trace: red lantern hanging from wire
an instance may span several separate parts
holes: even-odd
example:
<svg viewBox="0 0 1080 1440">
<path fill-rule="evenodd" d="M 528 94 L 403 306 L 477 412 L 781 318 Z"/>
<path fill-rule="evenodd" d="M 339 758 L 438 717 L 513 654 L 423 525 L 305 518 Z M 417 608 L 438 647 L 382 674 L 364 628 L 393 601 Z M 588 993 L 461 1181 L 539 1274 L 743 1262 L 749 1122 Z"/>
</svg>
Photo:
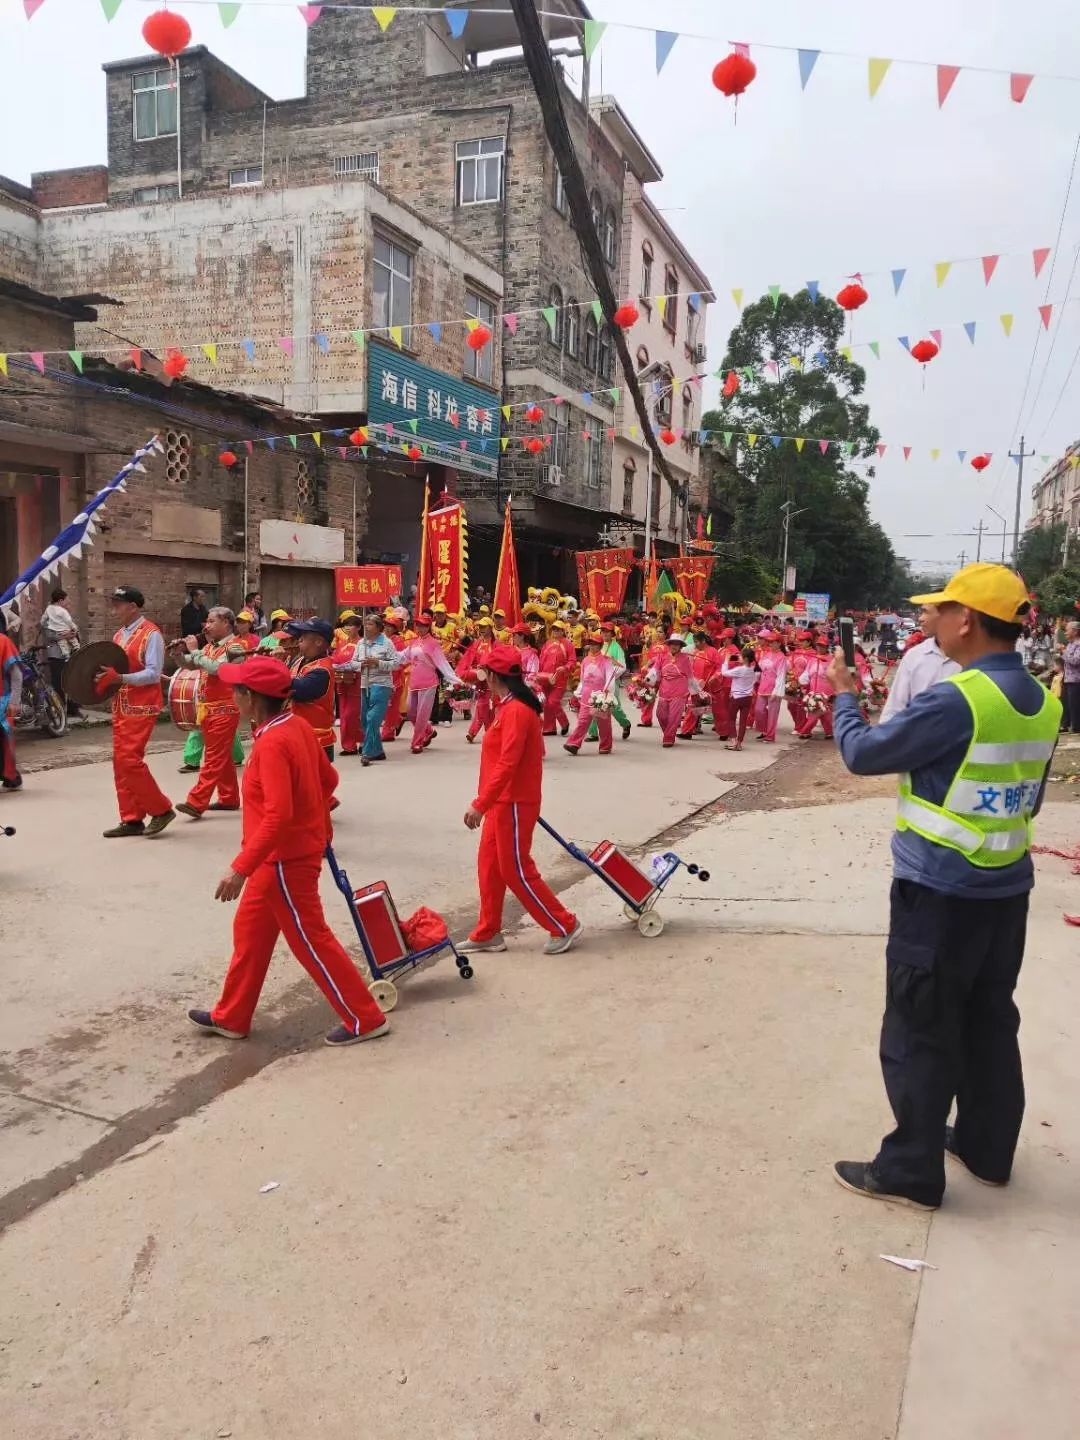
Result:
<svg viewBox="0 0 1080 1440">
<path fill-rule="evenodd" d="M 911 347 L 911 357 L 924 366 L 931 362 L 939 354 L 939 347 L 933 340 L 923 339 Z"/>
<path fill-rule="evenodd" d="M 413 463 L 420 461 L 423 457 L 423 453 L 419 446 L 414 445 L 409 448 L 408 457 Z"/>
<path fill-rule="evenodd" d="M 493 337 L 492 331 L 486 326 L 480 324 L 469 332 L 466 343 L 471 350 L 478 353 L 484 349 L 491 341 Z"/>
<path fill-rule="evenodd" d="M 988 454 L 981 454 L 974 457 L 971 461 L 971 467 L 980 473 L 991 465 L 991 456 Z"/>
<path fill-rule="evenodd" d="M 358 428 L 351 433 L 349 437 L 350 444 L 356 447 L 366 446 L 368 443 L 368 435 L 366 429 Z"/>
<path fill-rule="evenodd" d="M 631 302 L 622 303 L 615 311 L 613 318 L 616 326 L 625 331 L 630 330 L 637 322 L 640 317 L 640 313 L 636 305 Z"/>
<path fill-rule="evenodd" d="M 233 469 L 238 463 L 238 457 L 233 451 L 226 449 L 219 454 L 219 463 L 228 470 Z"/>
<path fill-rule="evenodd" d="M 712 81 L 715 87 L 729 98 L 734 98 L 735 118 L 737 124 L 737 109 L 739 96 L 743 94 L 757 76 L 757 67 L 747 54 L 740 50 L 735 50 L 715 66 L 712 73 Z"/>
<path fill-rule="evenodd" d="M 724 398 L 731 398 L 735 396 L 741 387 L 741 383 L 738 375 L 735 370 L 731 370 L 726 377 L 722 391 Z"/>
<path fill-rule="evenodd" d="M 165 8 L 151 14 L 145 21 L 142 27 L 142 35 L 149 47 L 171 61 L 188 46 L 192 36 L 191 27 L 184 17 Z"/>
<path fill-rule="evenodd" d="M 528 423 L 535 424 L 541 424 L 544 418 L 544 410 L 539 404 L 530 404 L 525 411 L 525 418 Z"/>
<path fill-rule="evenodd" d="M 543 452 L 545 445 L 543 440 L 537 437 L 532 437 L 525 442 L 525 449 L 531 454 L 535 456 Z"/>
<path fill-rule="evenodd" d="M 169 350 L 163 363 L 164 372 L 172 379 L 178 379 L 183 376 L 189 363 L 188 358 L 179 350 Z"/>
<path fill-rule="evenodd" d="M 860 282 L 856 281 L 843 287 L 836 296 L 836 303 L 849 314 L 858 309 L 868 301 L 869 297 L 867 290 Z"/>
<path fill-rule="evenodd" d="M 676 443 L 677 437 L 674 431 L 669 428 L 666 428 L 660 432 L 659 438 L 665 445 L 669 446 Z"/>
</svg>

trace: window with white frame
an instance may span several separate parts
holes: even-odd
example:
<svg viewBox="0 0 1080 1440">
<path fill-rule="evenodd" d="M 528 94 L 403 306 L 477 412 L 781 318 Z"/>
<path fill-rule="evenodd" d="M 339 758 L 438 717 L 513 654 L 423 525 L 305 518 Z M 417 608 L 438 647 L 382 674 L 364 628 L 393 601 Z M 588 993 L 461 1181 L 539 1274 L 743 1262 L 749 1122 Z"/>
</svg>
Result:
<svg viewBox="0 0 1080 1440">
<path fill-rule="evenodd" d="M 457 203 L 462 206 L 498 202 L 502 199 L 505 140 L 502 136 L 457 142 L 456 149 L 457 181 Z"/>
<path fill-rule="evenodd" d="M 664 321 L 665 328 L 674 336 L 677 332 L 678 312 L 679 278 L 677 272 L 668 265 L 665 269 L 664 291 L 666 299 Z"/>
<path fill-rule="evenodd" d="M 646 240 L 642 247 L 642 259 L 640 297 L 645 300 L 651 300 L 652 295 L 654 251 L 650 242 Z"/>
<path fill-rule="evenodd" d="M 406 327 L 411 325 L 412 311 L 413 255 L 399 244 L 383 236 L 375 234 L 374 246 L 373 325 L 377 328 L 396 326 Z"/>
<path fill-rule="evenodd" d="M 263 185 L 263 170 L 261 165 L 251 165 L 243 167 L 234 168 L 229 170 L 229 188 L 239 188 Z"/>
<path fill-rule="evenodd" d="M 569 209 L 564 180 L 560 169 L 556 162 L 554 169 L 554 185 L 553 204 L 556 211 L 562 215 L 567 215 Z"/>
<path fill-rule="evenodd" d="M 614 265 L 616 257 L 616 224 L 615 213 L 611 208 L 605 212 L 603 234 L 603 246 L 605 258 L 608 263 Z"/>
<path fill-rule="evenodd" d="M 568 448 L 569 406 L 565 401 L 553 406 L 551 413 L 552 417 L 552 441 L 550 451 L 550 464 L 564 471 L 567 464 Z"/>
<path fill-rule="evenodd" d="M 614 346 L 610 328 L 606 325 L 600 329 L 598 351 L 598 372 L 602 378 L 611 380 L 613 372 Z"/>
<path fill-rule="evenodd" d="M 655 393 L 657 418 L 666 427 L 670 427 L 672 416 L 672 403 L 673 375 L 669 370 L 664 370 L 657 378 L 653 385 L 657 386 Z"/>
<path fill-rule="evenodd" d="M 177 135 L 177 93 L 175 77 L 176 73 L 171 67 L 143 72 L 132 76 L 133 104 L 133 134 L 135 140 L 139 141 Z"/>
<path fill-rule="evenodd" d="M 334 161 L 334 170 L 335 178 L 355 177 L 369 180 L 375 183 L 379 183 L 379 153 L 375 151 L 356 154 L 335 156 Z"/>
<path fill-rule="evenodd" d="M 700 310 L 688 300 L 686 315 L 686 344 L 692 350 L 697 346 L 700 329 Z"/>
<path fill-rule="evenodd" d="M 177 187 L 174 183 L 170 185 L 157 185 L 138 188 L 132 193 L 135 204 L 149 204 L 178 199 Z"/>
<path fill-rule="evenodd" d="M 492 384 L 494 345 L 493 341 L 478 351 L 465 344 L 464 355 L 464 374 L 487 384 Z M 477 320 L 495 335 L 495 306 L 492 301 L 475 291 L 466 288 L 465 297 L 465 313 L 469 317 Z M 466 341 L 469 333 L 466 329 Z"/>
<path fill-rule="evenodd" d="M 578 356 L 579 343 L 580 317 L 576 302 L 572 298 L 567 301 L 565 321 L 565 348 L 568 355 L 574 357 Z"/>
<path fill-rule="evenodd" d="M 583 363 L 590 372 L 595 371 L 597 367 L 598 349 L 598 327 L 594 316 L 590 314 L 586 318 L 584 324 L 584 338 Z"/>
<path fill-rule="evenodd" d="M 604 447 L 604 440 L 603 431 L 596 422 L 592 422 L 588 428 L 589 438 L 585 443 L 587 451 L 586 460 L 587 484 L 591 489 L 599 489 L 601 484 L 601 476 Z"/>
<path fill-rule="evenodd" d="M 556 347 L 561 348 L 563 339 L 564 296 L 559 286 L 552 286 L 549 295 L 549 306 L 554 312 L 554 322 L 549 328 L 549 338 Z"/>
</svg>

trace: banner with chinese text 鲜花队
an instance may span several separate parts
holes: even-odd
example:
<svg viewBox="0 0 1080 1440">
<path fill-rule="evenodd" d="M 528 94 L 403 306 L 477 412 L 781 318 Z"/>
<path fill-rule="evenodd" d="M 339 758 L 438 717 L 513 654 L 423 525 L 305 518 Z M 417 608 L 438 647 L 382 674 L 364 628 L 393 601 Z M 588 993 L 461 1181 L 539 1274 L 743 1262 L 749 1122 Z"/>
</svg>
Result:
<svg viewBox="0 0 1080 1440">
<path fill-rule="evenodd" d="M 634 551 L 628 548 L 613 548 L 593 551 L 576 552 L 581 606 L 603 617 L 621 611 L 634 560 Z"/>
<path fill-rule="evenodd" d="M 335 590 L 338 605 L 365 608 L 381 608 L 390 604 L 393 598 L 402 594 L 403 574 L 400 566 L 382 565 L 336 567 L 335 572 Z"/>
<path fill-rule="evenodd" d="M 673 558 L 665 562 L 672 573 L 678 593 L 691 602 L 695 607 L 699 607 L 704 603 L 715 559 L 712 555 L 706 556 L 700 554 L 692 556 Z"/>
<path fill-rule="evenodd" d="M 464 614 L 467 600 L 468 566 L 467 523 L 464 507 L 458 502 L 452 502 L 428 513 L 428 566 L 430 577 L 430 592 L 426 600 L 429 605 L 444 604 L 450 615 Z"/>
</svg>

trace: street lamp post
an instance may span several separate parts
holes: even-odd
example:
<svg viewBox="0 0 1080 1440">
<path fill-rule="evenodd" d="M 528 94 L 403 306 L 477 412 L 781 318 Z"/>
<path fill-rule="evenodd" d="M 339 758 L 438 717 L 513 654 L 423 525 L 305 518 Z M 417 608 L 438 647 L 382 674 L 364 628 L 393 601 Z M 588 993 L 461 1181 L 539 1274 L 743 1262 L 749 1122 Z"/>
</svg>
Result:
<svg viewBox="0 0 1080 1440">
<path fill-rule="evenodd" d="M 991 506 L 987 505 L 988 511 L 993 514 L 1001 521 L 1003 526 L 1002 535 L 1002 544 L 1001 563 L 1005 566 L 1006 560 L 1006 552 L 1008 521 L 1003 515 Z"/>
<path fill-rule="evenodd" d="M 781 581 L 782 585 L 782 593 L 786 596 L 788 589 L 787 585 L 789 542 L 789 536 L 791 520 L 796 516 L 805 512 L 807 507 L 792 511 L 793 502 L 789 500 L 780 507 L 784 513 L 783 524 L 783 556 Z"/>
</svg>

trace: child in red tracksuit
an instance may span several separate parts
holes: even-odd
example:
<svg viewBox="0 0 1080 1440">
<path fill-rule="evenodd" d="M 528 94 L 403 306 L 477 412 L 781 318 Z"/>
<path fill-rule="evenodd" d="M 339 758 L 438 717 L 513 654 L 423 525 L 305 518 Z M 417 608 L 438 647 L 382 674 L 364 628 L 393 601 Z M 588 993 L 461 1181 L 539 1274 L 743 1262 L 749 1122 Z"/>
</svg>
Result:
<svg viewBox="0 0 1080 1440">
<path fill-rule="evenodd" d="M 233 1040 L 246 1038 L 277 941 L 282 935 L 339 1016 L 341 1023 L 325 1037 L 328 1045 L 348 1045 L 389 1032 L 389 1024 L 353 963 L 326 922 L 318 892 L 319 876 L 331 832 L 328 806 L 338 778 L 311 726 L 293 712 L 282 709 L 293 679 L 287 668 L 271 657 L 255 657 L 240 665 L 224 665 L 217 674 L 232 687 L 243 717 L 252 720 L 254 742 L 243 780 L 243 845 L 229 872 L 219 883 L 214 897 L 227 903 L 243 895 L 234 920 L 234 950 L 220 1000 L 211 1011 L 191 1010 L 188 1017 L 201 1029 Z"/>
<path fill-rule="evenodd" d="M 560 954 L 570 950 L 582 934 L 582 925 L 560 902 L 544 882 L 531 855 L 531 838 L 540 813 L 543 754 L 541 715 L 544 706 L 523 680 L 518 650 L 499 643 L 489 652 L 485 664 L 495 714 L 483 742 L 478 793 L 463 820 L 470 830 L 483 826 L 478 857 L 478 876 L 481 902 L 479 919 L 470 937 L 456 947 L 464 954 L 506 950 L 501 927 L 505 894 L 508 887 L 535 921 L 551 935 L 543 953 Z"/>
</svg>

